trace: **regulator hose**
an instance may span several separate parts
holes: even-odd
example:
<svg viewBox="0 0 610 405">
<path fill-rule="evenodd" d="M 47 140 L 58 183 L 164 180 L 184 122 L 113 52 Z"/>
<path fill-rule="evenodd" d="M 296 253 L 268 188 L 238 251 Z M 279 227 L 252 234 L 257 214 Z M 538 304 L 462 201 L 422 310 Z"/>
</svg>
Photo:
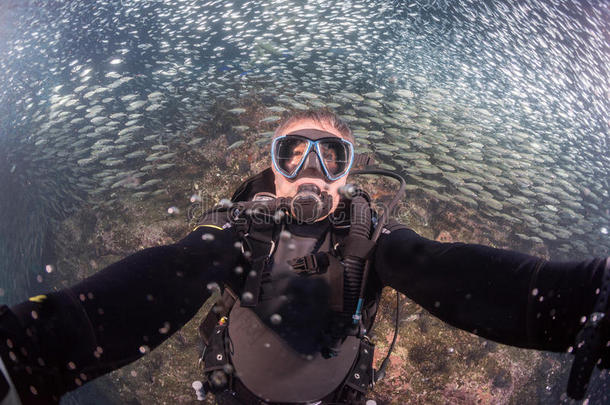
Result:
<svg viewBox="0 0 610 405">
<path fill-rule="evenodd" d="M 333 357 L 338 355 L 340 345 L 346 335 L 357 335 L 360 326 L 360 322 L 353 323 L 353 317 L 357 310 L 359 304 L 361 287 L 363 279 L 365 263 L 365 259 L 347 253 L 343 261 L 344 268 L 343 287 L 343 311 L 335 315 L 333 324 L 331 327 L 331 342 L 323 351 L 324 357 Z M 357 238 L 363 238 L 370 239 L 371 233 L 371 226 L 372 216 L 369 201 L 360 193 L 351 198 L 351 211 L 350 215 L 351 223 L 348 239 Z"/>
</svg>

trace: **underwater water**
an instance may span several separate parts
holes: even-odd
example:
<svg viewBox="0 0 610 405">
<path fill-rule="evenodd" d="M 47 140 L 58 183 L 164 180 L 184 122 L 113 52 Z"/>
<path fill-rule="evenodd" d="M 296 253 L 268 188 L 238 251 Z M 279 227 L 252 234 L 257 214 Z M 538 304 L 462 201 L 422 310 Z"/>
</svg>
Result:
<svg viewBox="0 0 610 405">
<path fill-rule="evenodd" d="M 610 248 L 609 45 L 610 10 L 604 1 L 349 1 L 237 1 L 119 0 L 92 2 L 62 1 L 5 1 L 0 4 L 0 264 L 0 294 L 3 302 L 14 303 L 51 288 L 60 288 L 141 247 L 175 241 L 199 209 L 191 203 L 228 197 L 241 180 L 268 166 L 268 143 L 274 127 L 293 111 L 326 106 L 336 111 L 350 124 L 357 142 L 357 151 L 373 154 L 380 167 L 402 173 L 408 184 L 404 219 L 426 237 L 487 243 L 564 260 L 609 255 Z M 516 403 L 519 393 L 517 374 L 493 387 L 482 403 Z M 554 403 L 564 387 L 530 375 L 542 403 Z M 472 397 L 449 397 L 447 385 L 428 389 L 464 404 Z M 190 378 L 184 382 L 185 401 L 196 401 Z M 176 229 L 158 228 L 139 235 L 134 229 L 168 223 Z M 517 369 L 528 362 L 511 353 Z M 441 399 L 422 396 L 421 401 L 440 404 Z M 605 391 L 601 376 L 592 391 Z M 155 393 L 152 382 L 143 392 Z"/>
</svg>

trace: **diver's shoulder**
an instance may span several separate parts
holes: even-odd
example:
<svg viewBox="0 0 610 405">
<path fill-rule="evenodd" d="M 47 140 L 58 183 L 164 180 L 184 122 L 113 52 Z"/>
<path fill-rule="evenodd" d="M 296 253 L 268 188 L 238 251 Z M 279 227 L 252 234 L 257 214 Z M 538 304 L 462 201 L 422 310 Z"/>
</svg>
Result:
<svg viewBox="0 0 610 405">
<path fill-rule="evenodd" d="M 382 234 L 389 234 L 395 232 L 399 230 L 411 230 L 409 227 L 401 223 L 392 217 L 383 227 L 382 231 Z"/>
<path fill-rule="evenodd" d="M 206 212 L 198 222 L 195 229 L 206 226 L 212 227 L 220 229 L 224 229 L 232 227 L 232 224 L 230 220 L 230 214 L 229 210 L 211 210 Z"/>
</svg>

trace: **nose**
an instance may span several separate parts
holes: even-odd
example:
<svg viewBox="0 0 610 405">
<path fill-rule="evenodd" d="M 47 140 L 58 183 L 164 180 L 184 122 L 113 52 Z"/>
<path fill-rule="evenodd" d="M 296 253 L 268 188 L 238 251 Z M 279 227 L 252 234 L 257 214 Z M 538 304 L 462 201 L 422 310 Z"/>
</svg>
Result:
<svg viewBox="0 0 610 405">
<path fill-rule="evenodd" d="M 322 168 L 318 157 L 316 152 L 313 148 L 309 153 L 304 164 L 303 165 L 302 170 L 304 171 L 308 169 L 317 171 L 321 173 L 322 173 Z"/>
</svg>

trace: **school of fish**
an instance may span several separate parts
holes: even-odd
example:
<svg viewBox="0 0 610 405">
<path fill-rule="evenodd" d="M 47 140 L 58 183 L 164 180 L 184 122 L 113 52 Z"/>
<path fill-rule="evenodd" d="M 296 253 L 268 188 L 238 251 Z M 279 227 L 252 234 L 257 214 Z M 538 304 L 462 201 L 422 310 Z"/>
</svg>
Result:
<svg viewBox="0 0 610 405">
<path fill-rule="evenodd" d="M 275 0 L 269 1 L 119 0 L 91 2 L 7 2 L 0 51 L 0 287 L 7 291 L 19 284 L 11 269 L 24 268 L 26 284 L 41 266 L 45 230 L 86 202 L 109 208 L 117 198 L 150 198 L 161 194 L 179 173 L 181 149 L 198 147 L 210 139 L 193 131 L 212 116 L 210 111 L 221 103 L 234 117 L 245 113 L 255 94 L 269 112 L 257 126 L 233 125 L 229 150 L 243 147 L 243 134 L 259 133 L 258 148 L 268 143 L 272 128 L 290 111 L 329 106 L 350 123 L 357 142 L 357 151 L 373 154 L 382 167 L 405 175 L 409 190 L 420 189 L 436 200 L 457 202 L 486 216 L 516 225 L 518 239 L 547 244 L 568 255 L 608 254 L 610 156 L 608 130 L 610 53 L 607 36 L 610 15 L 607 3 L 595 1 L 496 2 L 460 1 L 365 1 Z"/>
</svg>

